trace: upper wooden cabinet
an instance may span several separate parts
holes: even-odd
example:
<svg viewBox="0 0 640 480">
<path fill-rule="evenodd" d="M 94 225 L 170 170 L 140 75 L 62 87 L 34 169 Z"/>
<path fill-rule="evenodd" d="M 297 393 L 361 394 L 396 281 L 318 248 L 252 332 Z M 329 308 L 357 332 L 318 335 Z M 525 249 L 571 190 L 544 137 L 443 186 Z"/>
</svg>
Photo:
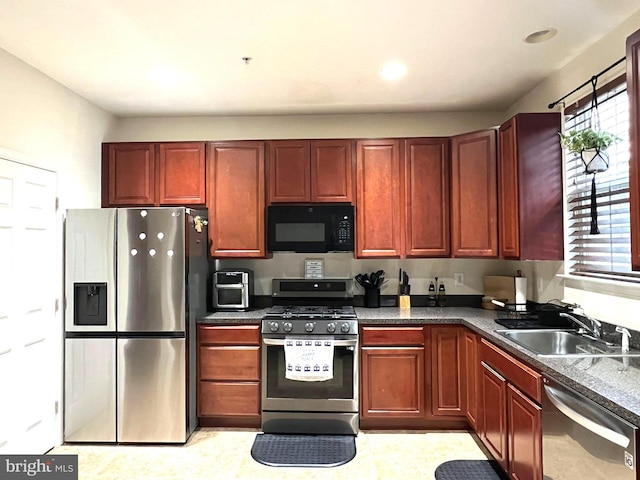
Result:
<svg viewBox="0 0 640 480">
<path fill-rule="evenodd" d="M 640 270 L 640 30 L 628 37 L 626 44 L 626 64 L 627 68 L 626 79 L 630 110 L 630 172 L 630 212 L 631 234 L 631 256 L 632 270 Z"/>
<path fill-rule="evenodd" d="M 102 206 L 150 206 L 173 205 L 205 205 L 205 144 L 201 142 L 187 142 L 185 143 L 111 143 L 103 144 L 102 175 Z"/>
<path fill-rule="evenodd" d="M 451 201 L 452 209 L 451 219 L 452 239 L 452 257 L 498 257 L 497 200 L 496 135 L 496 130 L 487 130 L 455 136 L 451 138 L 452 161 Z"/>
<path fill-rule="evenodd" d="M 499 130 L 498 180 L 500 245 L 500 253 L 502 258 L 526 260 L 562 260 L 564 256 L 563 217 L 562 155 L 558 134 L 561 128 L 559 113 L 523 113 L 515 116 L 503 124 Z"/>
<path fill-rule="evenodd" d="M 158 204 L 163 205 L 185 205 L 204 204 L 206 200 L 205 161 L 205 143 L 171 143 L 158 145 Z"/>
<path fill-rule="evenodd" d="M 155 145 L 146 143 L 120 143 L 116 144 L 103 144 L 102 167 L 102 207 L 130 205 L 154 205 L 156 201 L 155 176 Z"/>
<path fill-rule="evenodd" d="M 449 213 L 450 193 L 450 171 L 449 138 L 417 138 L 404 140 L 404 172 L 403 185 L 406 222 L 404 255 L 408 257 L 446 257 L 450 255 L 450 217 Z"/>
<path fill-rule="evenodd" d="M 207 153 L 208 157 L 209 183 L 207 203 L 209 219 L 210 250 L 212 257 L 253 257 L 258 258 L 267 256 L 265 237 L 265 187 L 264 142 L 214 142 L 209 144 Z"/>
<path fill-rule="evenodd" d="M 269 141 L 269 203 L 340 202 L 354 202 L 354 179 L 353 142 L 349 140 L 282 140 L 284 141 Z"/>
<path fill-rule="evenodd" d="M 357 166 L 357 194 L 356 217 L 357 224 L 356 237 L 356 257 L 400 257 L 402 252 L 400 192 L 401 164 L 399 160 L 400 141 L 392 139 L 387 140 L 368 140 L 358 141 L 356 158 Z"/>
</svg>

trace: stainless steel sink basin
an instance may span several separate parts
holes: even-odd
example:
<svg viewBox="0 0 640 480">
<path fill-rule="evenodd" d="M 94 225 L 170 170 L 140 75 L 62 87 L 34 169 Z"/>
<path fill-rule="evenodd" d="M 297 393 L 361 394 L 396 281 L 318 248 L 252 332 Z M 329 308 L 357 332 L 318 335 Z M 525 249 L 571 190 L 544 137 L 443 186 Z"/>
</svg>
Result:
<svg viewBox="0 0 640 480">
<path fill-rule="evenodd" d="M 640 356 L 640 351 L 632 349 L 624 354 L 620 346 L 606 343 L 599 339 L 579 334 L 572 330 L 497 330 L 498 333 L 525 348 L 540 356 L 548 357 L 623 357 Z"/>
</svg>

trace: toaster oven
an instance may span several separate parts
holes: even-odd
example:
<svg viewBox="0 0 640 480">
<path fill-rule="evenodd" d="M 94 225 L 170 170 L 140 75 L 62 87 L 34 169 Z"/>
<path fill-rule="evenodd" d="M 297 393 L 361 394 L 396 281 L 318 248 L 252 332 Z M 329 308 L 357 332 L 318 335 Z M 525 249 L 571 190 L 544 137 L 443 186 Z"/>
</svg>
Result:
<svg viewBox="0 0 640 480">
<path fill-rule="evenodd" d="M 248 269 L 236 269 L 232 270 L 215 271 L 213 282 L 213 307 L 217 310 L 248 310 L 251 306 L 251 299 L 253 295 L 253 272 Z"/>
</svg>

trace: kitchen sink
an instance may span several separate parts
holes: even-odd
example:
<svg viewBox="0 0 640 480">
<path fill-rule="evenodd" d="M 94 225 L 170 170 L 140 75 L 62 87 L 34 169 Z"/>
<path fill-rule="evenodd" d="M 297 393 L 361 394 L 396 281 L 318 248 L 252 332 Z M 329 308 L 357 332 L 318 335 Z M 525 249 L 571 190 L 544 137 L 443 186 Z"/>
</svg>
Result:
<svg viewBox="0 0 640 480">
<path fill-rule="evenodd" d="M 540 330 L 497 330 L 496 332 L 521 346 L 542 357 L 631 357 L 640 356 L 640 351 L 632 349 L 628 352 L 623 353 L 620 345 L 614 345 L 603 340 L 577 333 L 573 330 L 558 330 L 542 329 Z"/>
</svg>

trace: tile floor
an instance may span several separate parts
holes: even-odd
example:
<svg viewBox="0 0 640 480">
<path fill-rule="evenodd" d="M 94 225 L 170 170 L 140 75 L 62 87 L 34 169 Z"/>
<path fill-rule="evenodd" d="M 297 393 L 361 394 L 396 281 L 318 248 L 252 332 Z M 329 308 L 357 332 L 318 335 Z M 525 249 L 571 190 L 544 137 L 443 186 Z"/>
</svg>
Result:
<svg viewBox="0 0 640 480">
<path fill-rule="evenodd" d="M 256 462 L 251 456 L 250 452 L 257 430 L 240 430 L 209 428 L 201 428 L 194 433 L 185 446 L 125 446 L 63 445 L 52 450 L 48 454 L 79 454 L 79 480 L 152 480 L 205 480 L 224 479 L 279 480 L 288 479 L 375 480 L 404 478 L 433 480 L 436 467 L 442 462 L 455 459 L 486 459 L 470 434 L 463 432 L 433 432 L 429 431 L 403 432 L 374 431 L 360 432 L 356 440 L 357 454 L 352 461 L 339 467 L 321 468 L 269 467 Z"/>
</svg>

